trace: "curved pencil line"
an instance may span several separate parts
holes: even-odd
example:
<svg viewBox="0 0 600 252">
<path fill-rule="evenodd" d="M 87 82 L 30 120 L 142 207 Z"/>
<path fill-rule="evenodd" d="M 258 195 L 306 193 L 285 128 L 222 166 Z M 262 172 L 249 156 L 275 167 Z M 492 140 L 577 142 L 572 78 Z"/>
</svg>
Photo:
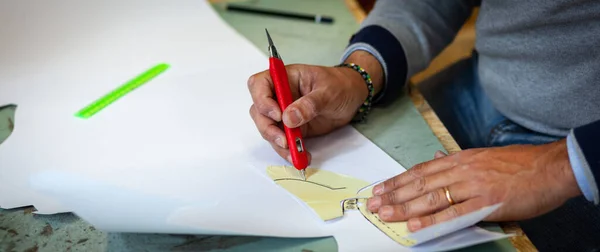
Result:
<svg viewBox="0 0 600 252">
<path fill-rule="evenodd" d="M 289 181 L 297 181 L 310 183 L 321 186 L 327 188 L 331 190 L 337 190 L 346 189 L 346 187 L 335 188 L 325 185 L 310 181 L 298 179 L 284 178 L 280 179 L 275 179 L 274 181 L 288 180 Z"/>
</svg>

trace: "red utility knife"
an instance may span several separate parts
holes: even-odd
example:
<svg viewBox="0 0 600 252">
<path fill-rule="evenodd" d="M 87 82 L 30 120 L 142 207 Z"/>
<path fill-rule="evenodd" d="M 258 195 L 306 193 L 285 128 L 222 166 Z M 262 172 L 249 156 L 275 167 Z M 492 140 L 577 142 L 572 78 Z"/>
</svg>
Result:
<svg viewBox="0 0 600 252">
<path fill-rule="evenodd" d="M 275 89 L 276 96 L 282 113 L 293 101 L 287 74 L 283 61 L 279 55 L 267 30 L 265 29 L 267 35 L 269 46 L 269 52 L 270 56 L 269 61 L 269 70 Z M 308 159 L 303 140 L 300 128 L 289 128 L 284 125 L 284 129 L 292 160 L 294 167 L 301 172 L 302 176 L 306 181 L 305 169 L 308 165 Z"/>
</svg>

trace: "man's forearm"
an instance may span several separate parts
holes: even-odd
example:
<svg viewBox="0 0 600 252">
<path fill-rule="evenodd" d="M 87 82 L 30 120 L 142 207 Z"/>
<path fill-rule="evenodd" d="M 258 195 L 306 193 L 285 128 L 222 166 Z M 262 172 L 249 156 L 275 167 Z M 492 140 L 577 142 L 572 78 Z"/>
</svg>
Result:
<svg viewBox="0 0 600 252">
<path fill-rule="evenodd" d="M 470 15 L 476 1 L 466 0 L 450 1 L 428 0 L 408 0 L 404 1 L 390 0 L 378 0 L 373 9 L 362 23 L 359 31 L 354 34 L 350 40 L 350 44 L 342 56 L 342 61 L 350 61 L 346 59 L 356 51 L 363 51 L 371 53 L 380 62 L 383 72 L 381 88 L 374 100 L 374 104 L 388 104 L 396 99 L 412 75 L 421 71 L 427 67 L 432 59 L 448 45 Z"/>
<path fill-rule="evenodd" d="M 372 81 L 377 81 L 376 94 L 373 99 L 373 104 L 390 104 L 400 92 L 407 80 L 407 62 L 402 46 L 396 38 L 388 31 L 381 27 L 369 27 L 362 30 L 354 36 L 351 41 L 351 45 L 347 48 L 341 59 L 345 62 L 350 62 L 354 60 L 363 60 L 367 59 L 372 62 L 373 58 L 378 62 L 370 65 L 376 65 L 379 67 L 371 67 L 372 71 L 382 71 L 374 73 L 377 79 Z"/>
<path fill-rule="evenodd" d="M 356 50 L 343 62 L 346 63 L 353 63 L 358 65 L 362 67 L 370 76 L 373 83 L 375 95 L 379 94 L 382 89 L 384 80 L 384 71 L 382 66 L 375 56 L 374 56 L 368 52 L 360 50 Z"/>
</svg>

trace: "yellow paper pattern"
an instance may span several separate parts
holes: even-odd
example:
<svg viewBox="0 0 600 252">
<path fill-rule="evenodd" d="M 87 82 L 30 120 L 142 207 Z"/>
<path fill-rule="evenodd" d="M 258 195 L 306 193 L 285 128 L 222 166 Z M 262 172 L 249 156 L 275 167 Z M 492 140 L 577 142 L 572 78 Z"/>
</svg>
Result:
<svg viewBox="0 0 600 252">
<path fill-rule="evenodd" d="M 294 167 L 286 166 L 269 166 L 266 173 L 279 185 L 306 203 L 318 214 L 320 218 L 326 221 L 341 217 L 343 216 L 343 211 L 341 205 L 344 199 L 356 197 L 356 193 L 359 189 L 369 185 L 368 182 L 326 171 L 312 168 L 307 168 L 305 172 L 307 178 L 306 182 L 302 179 L 299 173 Z"/>
<path fill-rule="evenodd" d="M 312 168 L 306 168 L 306 174 L 307 180 L 304 181 L 297 170 L 293 167 L 287 166 L 268 166 L 267 173 L 277 184 L 296 196 L 309 206 L 325 221 L 337 218 L 342 217 L 344 210 L 342 206 L 343 201 L 347 199 L 358 198 L 356 206 L 362 215 L 370 222 L 389 237 L 395 241 L 405 246 L 413 246 L 417 241 L 406 238 L 410 233 L 405 222 L 385 222 L 380 219 L 377 214 L 372 213 L 366 209 L 367 198 L 372 196 L 372 190 L 368 189 L 358 193 L 359 190 L 370 185 L 370 183 L 362 180 L 328 171 Z"/>
<path fill-rule="evenodd" d="M 366 204 L 367 204 L 367 200 L 363 198 L 358 199 L 358 208 L 362 215 L 374 225 L 383 232 L 389 237 L 395 241 L 405 246 L 412 246 L 416 244 L 416 240 L 406 238 L 410 233 L 407 226 L 407 222 L 386 222 L 381 220 L 378 215 L 373 213 L 367 209 Z M 372 190 L 365 190 L 370 193 Z M 372 196 L 369 193 L 368 197 Z"/>
</svg>

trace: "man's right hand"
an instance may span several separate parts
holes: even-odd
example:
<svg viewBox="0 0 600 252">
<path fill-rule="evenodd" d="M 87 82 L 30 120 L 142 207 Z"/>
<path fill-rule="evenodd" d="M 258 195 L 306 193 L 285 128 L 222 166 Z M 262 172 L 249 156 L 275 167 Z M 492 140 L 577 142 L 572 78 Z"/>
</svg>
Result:
<svg viewBox="0 0 600 252">
<path fill-rule="evenodd" d="M 286 68 L 294 102 L 282 113 L 275 97 L 274 87 L 268 70 L 255 74 L 248 79 L 248 87 L 253 100 L 253 104 L 250 109 L 250 114 L 263 138 L 268 141 L 280 156 L 291 162 L 291 158 L 286 140 L 285 134 L 279 122 L 283 122 L 287 127 L 294 128 L 300 127 L 304 138 L 308 138 L 328 133 L 349 123 L 356 113 L 358 109 L 368 96 L 368 90 L 364 80 L 358 72 L 346 67 L 327 67 L 307 65 L 288 65 Z M 378 91 L 380 85 L 376 85 Z"/>
</svg>

